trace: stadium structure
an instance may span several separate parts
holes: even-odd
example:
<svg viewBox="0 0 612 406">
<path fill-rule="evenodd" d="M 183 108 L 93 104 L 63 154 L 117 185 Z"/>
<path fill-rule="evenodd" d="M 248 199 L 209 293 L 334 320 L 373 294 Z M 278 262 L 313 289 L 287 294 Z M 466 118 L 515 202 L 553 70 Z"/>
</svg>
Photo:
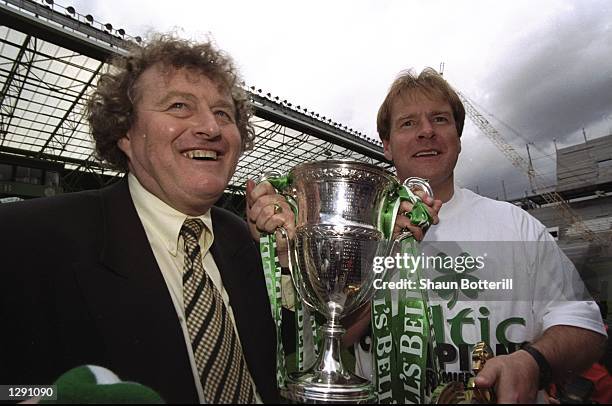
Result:
<svg viewBox="0 0 612 406">
<path fill-rule="evenodd" d="M 124 53 L 129 41 L 141 43 L 141 37 L 132 37 L 108 23 L 99 23 L 93 16 L 80 14 L 72 7 L 63 7 L 51 1 L 7 0 L 0 3 L 0 105 L 0 198 L 28 198 L 99 187 L 113 181 L 119 174 L 96 159 L 88 127 L 83 114 L 86 97 L 95 86 L 100 74 L 107 69 L 105 61 L 114 54 Z M 240 212 L 244 198 L 244 186 L 247 179 L 256 178 L 265 170 L 276 169 L 284 172 L 302 162 L 330 158 L 352 159 L 376 164 L 391 169 L 391 165 L 384 157 L 381 143 L 309 109 L 278 97 L 265 90 L 245 85 L 256 111 L 252 121 L 257 137 L 253 149 L 243 154 L 225 195 L 220 204 Z"/>
</svg>

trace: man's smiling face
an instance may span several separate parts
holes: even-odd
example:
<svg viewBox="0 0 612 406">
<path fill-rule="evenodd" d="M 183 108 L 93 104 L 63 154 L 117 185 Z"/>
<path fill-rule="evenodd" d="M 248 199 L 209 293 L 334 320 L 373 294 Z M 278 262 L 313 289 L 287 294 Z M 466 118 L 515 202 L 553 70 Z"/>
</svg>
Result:
<svg viewBox="0 0 612 406">
<path fill-rule="evenodd" d="M 234 172 L 241 152 L 241 139 L 236 123 L 235 107 L 228 89 L 221 88 L 212 80 L 200 72 L 187 69 L 163 68 L 159 65 L 154 65 L 142 73 L 135 86 L 135 106 L 136 122 L 124 137 L 117 144 L 128 157 L 130 170 L 147 190 L 175 209 L 190 215 L 200 215 L 207 211 L 222 194 Z"/>
<path fill-rule="evenodd" d="M 461 147 L 460 139 L 458 135 L 451 107 L 447 101 L 431 98 L 421 92 L 397 96 L 393 103 L 391 111 L 390 134 L 389 140 L 383 140 L 385 157 L 393 161 L 401 180 L 414 176 L 427 179 L 432 187 L 435 195 L 452 195 L 453 183 L 453 173 Z"/>
</svg>

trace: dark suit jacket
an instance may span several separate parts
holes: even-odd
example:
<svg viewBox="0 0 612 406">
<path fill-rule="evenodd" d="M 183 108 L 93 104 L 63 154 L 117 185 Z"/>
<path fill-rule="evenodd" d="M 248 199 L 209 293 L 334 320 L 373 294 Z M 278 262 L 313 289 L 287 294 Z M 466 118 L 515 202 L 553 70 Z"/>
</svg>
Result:
<svg viewBox="0 0 612 406">
<path fill-rule="evenodd" d="M 154 389 L 168 402 L 198 402 L 183 334 L 169 293 L 129 194 L 127 178 L 108 188 L 10 204 L 0 205 L 0 384 L 50 384 L 63 373 L 76 366 L 87 364 L 101 365 L 116 373 L 122 380 L 139 382 Z M 260 395 L 265 402 L 278 401 L 275 379 L 275 334 L 258 249 L 250 237 L 245 222 L 223 209 L 212 208 L 215 240 L 211 250 L 229 296 L 247 363 Z"/>
</svg>

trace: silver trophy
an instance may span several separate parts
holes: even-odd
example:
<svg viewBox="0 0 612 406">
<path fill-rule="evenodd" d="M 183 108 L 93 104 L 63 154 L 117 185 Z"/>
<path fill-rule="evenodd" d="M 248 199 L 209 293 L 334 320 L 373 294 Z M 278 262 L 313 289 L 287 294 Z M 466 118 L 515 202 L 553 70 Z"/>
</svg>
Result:
<svg viewBox="0 0 612 406">
<path fill-rule="evenodd" d="M 300 164 L 290 171 L 287 184 L 283 186 L 281 192 L 289 197 L 297 207 L 296 232 L 294 241 L 289 242 L 290 269 L 297 292 L 305 304 L 325 317 L 328 322 L 321 328 L 323 339 L 321 350 L 315 363 L 305 371 L 289 375 L 286 386 L 282 391 L 284 397 L 298 403 L 370 403 L 376 401 L 376 395 L 370 381 L 353 374 L 343 364 L 340 356 L 341 338 L 345 330 L 340 323 L 341 319 L 371 299 L 374 292 L 373 282 L 376 275 L 373 269 L 375 256 L 389 256 L 393 243 L 389 226 L 385 232 L 385 221 L 395 217 L 400 202 L 395 193 L 401 186 L 395 176 L 385 170 L 366 163 L 338 160 L 327 160 Z M 409 233 L 398 236 L 398 241 Z"/>
</svg>

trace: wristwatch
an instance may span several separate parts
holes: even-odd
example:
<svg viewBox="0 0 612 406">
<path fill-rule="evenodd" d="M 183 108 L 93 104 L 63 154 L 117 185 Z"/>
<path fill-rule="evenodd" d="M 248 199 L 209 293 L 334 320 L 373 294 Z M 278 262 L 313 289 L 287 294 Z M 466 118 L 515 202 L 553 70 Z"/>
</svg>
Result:
<svg viewBox="0 0 612 406">
<path fill-rule="evenodd" d="M 542 353 L 530 344 L 529 344 L 521 348 L 527 352 L 533 357 L 537 364 L 539 369 L 539 384 L 538 389 L 541 390 L 547 388 L 551 384 L 552 380 L 552 370 L 550 365 Z"/>
</svg>

